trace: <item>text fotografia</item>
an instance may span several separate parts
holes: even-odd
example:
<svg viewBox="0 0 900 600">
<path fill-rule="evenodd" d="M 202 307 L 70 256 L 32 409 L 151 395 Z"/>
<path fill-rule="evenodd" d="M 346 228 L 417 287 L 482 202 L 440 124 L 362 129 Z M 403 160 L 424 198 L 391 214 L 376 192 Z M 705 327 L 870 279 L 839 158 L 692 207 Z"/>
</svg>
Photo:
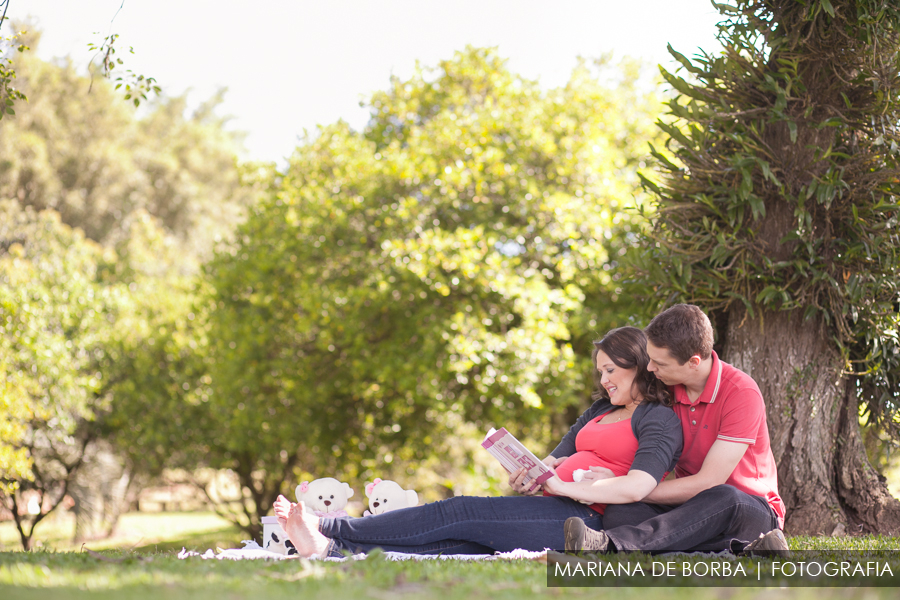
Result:
<svg viewBox="0 0 900 600">
<path fill-rule="evenodd" d="M 674 555 L 664 556 L 626 555 L 619 557 L 612 555 L 590 558 L 551 552 L 548 556 L 548 587 L 649 586 L 718 586 L 741 587 L 761 586 L 792 587 L 840 587 L 847 586 L 892 587 L 900 584 L 900 554 L 892 552 L 882 552 L 877 556 L 850 556 L 850 552 L 813 556 L 797 553 L 789 559 L 736 558 L 732 556 Z"/>
<path fill-rule="evenodd" d="M 773 561 L 770 565 L 758 565 L 756 571 L 758 581 L 767 567 L 771 570 L 771 576 L 805 576 L 818 577 L 824 575 L 830 577 L 878 577 L 886 575 L 894 576 L 890 564 L 875 562 L 859 563 L 839 562 L 802 562 L 798 563 Z M 649 575 L 656 577 L 694 576 L 705 577 L 747 577 L 746 567 L 739 562 L 718 561 L 693 563 L 668 561 L 664 563 L 653 561 Z M 583 576 L 645 576 L 646 574 L 641 564 L 598 562 L 555 564 L 555 575 L 560 577 Z"/>
</svg>

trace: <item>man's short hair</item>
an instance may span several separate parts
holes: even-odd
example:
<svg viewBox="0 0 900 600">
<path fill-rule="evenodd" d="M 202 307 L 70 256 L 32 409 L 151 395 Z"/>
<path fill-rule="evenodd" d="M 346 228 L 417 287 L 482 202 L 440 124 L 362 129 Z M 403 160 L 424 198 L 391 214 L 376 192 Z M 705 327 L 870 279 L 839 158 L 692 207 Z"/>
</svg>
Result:
<svg viewBox="0 0 900 600">
<path fill-rule="evenodd" d="M 705 360 L 711 356 L 714 340 L 713 328 L 707 315 L 697 306 L 686 304 L 678 304 L 666 310 L 654 317 L 644 331 L 649 341 L 656 347 L 668 349 L 670 353 L 680 364 L 684 364 L 695 354 Z"/>
</svg>

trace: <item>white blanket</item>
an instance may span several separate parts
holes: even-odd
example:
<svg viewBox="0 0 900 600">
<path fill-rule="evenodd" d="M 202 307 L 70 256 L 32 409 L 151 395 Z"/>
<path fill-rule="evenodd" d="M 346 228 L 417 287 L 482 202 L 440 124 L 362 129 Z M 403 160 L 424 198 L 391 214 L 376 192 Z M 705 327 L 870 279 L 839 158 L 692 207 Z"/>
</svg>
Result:
<svg viewBox="0 0 900 600">
<path fill-rule="evenodd" d="M 240 549 L 218 549 L 214 552 L 211 548 L 202 554 L 192 551 L 188 551 L 183 548 L 177 555 L 180 560 L 192 557 L 199 557 L 203 559 L 219 559 L 241 560 L 254 559 L 285 560 L 297 559 L 297 556 L 289 556 L 265 550 L 254 541 L 250 540 L 243 540 L 244 547 Z M 394 552 L 385 552 L 384 556 L 389 560 L 395 561 L 412 560 L 432 560 L 436 559 L 445 560 L 537 560 L 546 556 L 547 550 L 541 552 L 518 549 L 510 552 L 490 554 L 468 555 L 423 555 Z M 311 559 L 335 562 L 341 562 L 349 559 L 356 560 L 366 559 L 366 554 L 358 554 L 350 557 L 329 557 L 321 558 L 314 555 Z"/>
</svg>

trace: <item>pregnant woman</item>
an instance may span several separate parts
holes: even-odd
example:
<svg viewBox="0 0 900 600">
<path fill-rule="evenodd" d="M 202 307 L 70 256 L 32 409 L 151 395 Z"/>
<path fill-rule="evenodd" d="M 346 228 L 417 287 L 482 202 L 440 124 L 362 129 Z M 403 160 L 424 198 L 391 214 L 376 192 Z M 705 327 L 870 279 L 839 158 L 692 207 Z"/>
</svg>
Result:
<svg viewBox="0 0 900 600">
<path fill-rule="evenodd" d="M 647 369 L 646 338 L 640 328 L 624 327 L 610 331 L 595 347 L 593 354 L 597 386 L 593 404 L 575 423 L 553 452 L 543 461 L 557 473 L 540 487 L 533 490 L 522 469 L 510 475 L 510 485 L 522 496 L 500 497 L 461 496 L 438 502 L 360 518 L 321 518 L 304 512 L 302 503 L 294 504 L 281 495 L 275 502 L 275 514 L 301 556 L 341 556 L 344 551 L 359 553 L 373 549 L 420 554 L 488 554 L 516 549 L 536 550 L 564 548 L 563 524 L 570 517 L 579 517 L 591 529 L 601 529 L 604 505 L 631 503 L 643 499 L 675 465 L 682 448 L 682 430 L 666 388 Z M 573 482 L 574 470 L 595 468 L 592 476 L 580 482 Z"/>
</svg>

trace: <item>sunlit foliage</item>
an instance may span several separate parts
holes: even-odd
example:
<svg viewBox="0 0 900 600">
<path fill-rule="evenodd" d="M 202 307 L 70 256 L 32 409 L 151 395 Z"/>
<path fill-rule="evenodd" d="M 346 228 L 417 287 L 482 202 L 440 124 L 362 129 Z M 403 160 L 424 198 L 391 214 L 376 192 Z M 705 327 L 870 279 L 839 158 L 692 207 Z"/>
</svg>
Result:
<svg viewBox="0 0 900 600">
<path fill-rule="evenodd" d="M 24 43 L 17 43 L 17 35 L 0 36 L 0 120 L 10 115 L 14 115 L 16 102 L 22 100 L 26 100 L 25 94 L 17 88 L 15 81 L 16 74 L 13 56 L 16 52 L 21 53 L 29 49 Z M 0 16 L 0 29 L 4 23 L 4 19 Z M 5 9 L 5 5 L 0 3 L 0 7 Z"/>
<path fill-rule="evenodd" d="M 0 441 L 0 474 L 4 503 L 21 522 L 22 545 L 29 545 L 34 524 L 56 508 L 83 462 L 87 446 L 102 435 L 115 443 L 131 471 L 157 473 L 166 459 L 173 462 L 188 399 L 183 383 L 192 373 L 179 363 L 171 343 L 181 344 L 192 359 L 201 356 L 194 333 L 186 334 L 199 260 L 211 254 L 216 241 L 226 238 L 261 179 L 272 172 L 268 165 L 237 165 L 237 136 L 223 129 L 224 120 L 215 113 L 219 95 L 188 113 L 186 98 L 153 100 L 142 105 L 140 114 L 104 78 L 91 83 L 66 60 L 45 63 L 27 52 L 16 63 L 18 83 L 28 91 L 29 101 L 16 104 L 17 114 L 0 122 Z M 36 47 L 39 35 L 31 32 L 19 40 Z"/>
<path fill-rule="evenodd" d="M 0 464 L 3 475 L 0 496 L 16 518 L 27 548 L 34 524 L 54 509 L 63 499 L 74 471 L 78 468 L 87 439 L 83 425 L 94 417 L 102 375 L 95 366 L 111 333 L 118 299 L 116 290 L 100 284 L 98 267 L 103 260 L 101 247 L 60 222 L 58 214 L 48 211 L 38 214 L 28 209 L 22 210 L 12 201 L 1 201 L 0 206 L 0 237 L 6 247 L 0 257 L 0 359 L 3 387 L 11 393 L 9 410 L 1 415 L 14 437 L 5 439 L 13 462 Z M 26 491 L 37 499 L 39 510 L 33 517 L 22 509 Z M 32 528 L 20 527 L 29 520 Z"/>
<path fill-rule="evenodd" d="M 262 514 L 295 470 L 323 473 L 327 468 L 355 475 L 389 450 L 406 459 L 421 457 L 453 439 L 450 419 L 459 416 L 482 427 L 508 425 L 537 440 L 547 441 L 552 418 L 586 402 L 589 341 L 637 310 L 619 298 L 616 259 L 632 241 L 636 177 L 657 108 L 653 95 L 639 88 L 637 67 L 581 63 L 565 88 L 547 90 L 510 72 L 494 51 L 469 49 L 431 69 L 421 69 L 407 81 L 396 80 L 370 100 L 372 119 L 363 133 L 339 123 L 325 127 L 298 148 L 277 188 L 253 210 L 230 247 L 209 264 L 208 383 L 202 397 L 208 408 L 208 449 L 215 466 L 234 468 Z"/>
<path fill-rule="evenodd" d="M 15 199 L 20 205 L 57 210 L 66 224 L 81 228 L 89 239 L 112 244 L 128 232 L 131 213 L 143 210 L 160 219 L 165 229 L 179 237 L 190 254 L 208 252 L 216 237 L 224 236 L 238 219 L 250 196 L 243 186 L 236 156 L 240 138 L 225 128 L 226 119 L 216 114 L 221 93 L 189 111 L 186 97 L 154 98 L 142 103 L 140 114 L 106 79 L 98 78 L 92 82 L 67 59 L 46 62 L 36 57 L 33 51 L 39 44 L 40 33 L 31 31 L 19 37 L 33 49 L 20 56 L 16 64 L 17 85 L 29 101 L 16 103 L 17 116 L 0 121 L 0 198 Z"/>
</svg>

